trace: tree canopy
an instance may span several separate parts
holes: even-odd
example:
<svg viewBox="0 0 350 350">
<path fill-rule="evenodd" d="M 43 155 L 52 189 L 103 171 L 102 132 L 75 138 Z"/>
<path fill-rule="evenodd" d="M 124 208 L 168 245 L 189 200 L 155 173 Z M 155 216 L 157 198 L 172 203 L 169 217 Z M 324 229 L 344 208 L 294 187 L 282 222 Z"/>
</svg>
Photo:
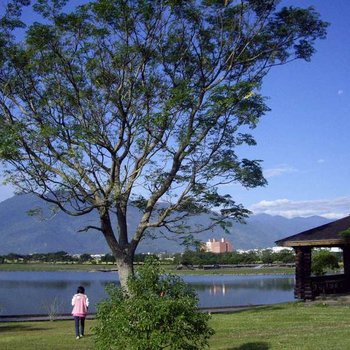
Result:
<svg viewBox="0 0 350 350">
<path fill-rule="evenodd" d="M 0 158 L 6 166 L 6 178 L 22 193 L 34 193 L 70 215 L 81 215 L 97 210 L 101 225 L 85 227 L 97 229 L 104 235 L 120 267 L 130 266 L 137 246 L 147 230 L 156 227 L 163 227 L 180 234 L 186 231 L 185 219 L 187 215 L 217 210 L 212 223 L 225 225 L 227 218 L 243 219 L 248 213 L 235 199 L 221 191 L 219 186 L 235 182 L 249 188 L 266 185 L 259 160 L 239 158 L 237 148 L 242 145 L 256 145 L 250 131 L 269 109 L 259 91 L 264 77 L 272 67 L 298 59 L 310 60 L 313 53 L 315 40 L 325 37 L 327 25 L 313 8 L 282 7 L 279 1 L 269 0 L 192 0 L 95 0 L 73 8 L 74 2 L 63 0 L 36 0 L 31 6 L 29 0 L 11 0 L 0 23 Z M 135 232 L 127 232 L 127 209 L 131 202 L 141 209 L 142 217 Z M 23 7 L 30 5 L 35 13 L 33 23 L 24 23 L 21 17 Z"/>
</svg>

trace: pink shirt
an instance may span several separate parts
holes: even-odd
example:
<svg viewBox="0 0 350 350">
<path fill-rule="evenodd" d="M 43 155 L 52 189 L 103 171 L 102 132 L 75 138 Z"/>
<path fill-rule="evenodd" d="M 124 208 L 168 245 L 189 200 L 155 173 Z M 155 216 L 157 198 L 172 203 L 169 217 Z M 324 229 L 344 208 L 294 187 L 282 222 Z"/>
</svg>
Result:
<svg viewBox="0 0 350 350">
<path fill-rule="evenodd" d="M 75 294 L 72 299 L 72 304 L 73 308 L 72 313 L 73 316 L 84 317 L 86 316 L 89 304 L 89 301 L 86 295 L 78 293 L 79 294 Z"/>
</svg>

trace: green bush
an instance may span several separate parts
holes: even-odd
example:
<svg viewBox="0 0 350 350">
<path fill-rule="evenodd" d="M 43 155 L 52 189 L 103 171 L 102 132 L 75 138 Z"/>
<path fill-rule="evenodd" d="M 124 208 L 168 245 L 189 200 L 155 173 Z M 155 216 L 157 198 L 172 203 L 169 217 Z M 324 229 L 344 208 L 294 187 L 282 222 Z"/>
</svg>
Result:
<svg viewBox="0 0 350 350">
<path fill-rule="evenodd" d="M 106 289 L 110 297 L 98 305 L 96 333 L 96 342 L 98 349 L 153 350 L 167 349 L 174 350 L 190 350 L 203 349 L 208 346 L 208 340 L 214 332 L 208 325 L 209 315 L 198 311 L 198 300 L 193 290 L 182 280 L 177 276 L 168 274 L 161 275 L 161 270 L 157 261 L 149 258 L 139 270 L 135 277 L 131 278 L 128 283 L 128 292 L 109 284 Z"/>
<path fill-rule="evenodd" d="M 327 270 L 334 270 L 339 268 L 338 258 L 333 254 L 330 252 L 326 250 L 321 250 L 315 252 L 312 257 L 312 272 L 316 275 L 323 275 L 325 274 Z"/>
</svg>

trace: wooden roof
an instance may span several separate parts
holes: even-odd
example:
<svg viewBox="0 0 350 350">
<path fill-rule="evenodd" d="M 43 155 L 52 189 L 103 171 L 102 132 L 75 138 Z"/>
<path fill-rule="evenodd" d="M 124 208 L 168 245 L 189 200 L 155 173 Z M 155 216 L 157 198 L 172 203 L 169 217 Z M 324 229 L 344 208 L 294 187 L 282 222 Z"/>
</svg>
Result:
<svg viewBox="0 0 350 350">
<path fill-rule="evenodd" d="M 324 247 L 340 247 L 346 245 L 350 245 L 350 234 L 346 236 L 342 235 L 341 232 L 350 229 L 350 216 L 346 217 L 318 227 L 284 238 L 275 242 L 278 246 L 291 247 L 305 246 Z"/>
</svg>

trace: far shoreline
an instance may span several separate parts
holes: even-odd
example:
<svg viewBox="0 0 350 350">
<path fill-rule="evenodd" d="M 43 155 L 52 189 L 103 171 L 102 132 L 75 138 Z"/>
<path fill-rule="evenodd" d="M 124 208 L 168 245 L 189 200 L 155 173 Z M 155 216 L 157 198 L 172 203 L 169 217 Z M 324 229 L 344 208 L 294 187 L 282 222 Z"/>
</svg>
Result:
<svg viewBox="0 0 350 350">
<path fill-rule="evenodd" d="M 183 267 L 180 269 L 175 265 L 166 265 L 162 266 L 165 272 L 182 276 L 183 275 L 271 275 L 294 275 L 295 269 L 291 266 L 281 266 L 277 264 L 268 266 L 262 265 L 257 266 L 231 267 L 233 266 L 228 267 L 192 268 Z M 77 264 L 55 263 L 6 263 L 4 264 L 0 264 L 0 272 L 49 272 L 103 272 L 107 273 L 114 272 L 118 273 L 118 270 L 115 265 L 109 265 Z"/>
</svg>

